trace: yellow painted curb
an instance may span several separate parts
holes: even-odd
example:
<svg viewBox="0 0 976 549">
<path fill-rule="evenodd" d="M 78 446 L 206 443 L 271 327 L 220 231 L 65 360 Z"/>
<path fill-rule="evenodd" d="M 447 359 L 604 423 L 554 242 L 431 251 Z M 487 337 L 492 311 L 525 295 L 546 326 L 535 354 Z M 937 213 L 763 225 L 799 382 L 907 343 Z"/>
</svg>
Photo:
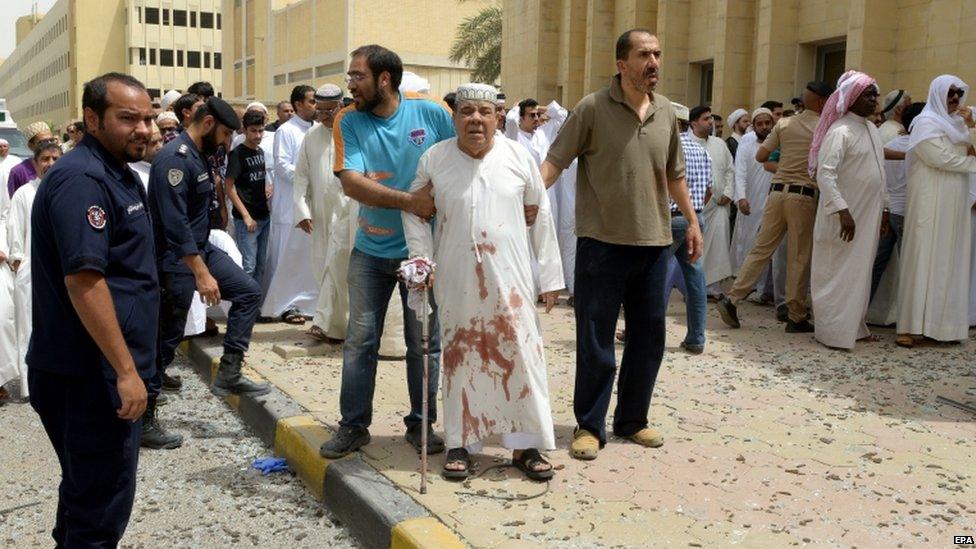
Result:
<svg viewBox="0 0 976 549">
<path fill-rule="evenodd" d="M 390 549 L 453 548 L 462 548 L 467 547 L 456 534 L 435 518 L 431 517 L 425 517 L 404 520 L 395 525 L 391 534 Z"/>
<path fill-rule="evenodd" d="M 274 449 L 276 455 L 285 457 L 289 465 L 308 486 L 316 498 L 323 499 L 324 481 L 325 471 L 330 461 L 323 458 L 319 455 L 318 450 L 321 445 L 328 437 L 326 429 L 311 416 L 294 416 L 277 421 Z"/>
</svg>

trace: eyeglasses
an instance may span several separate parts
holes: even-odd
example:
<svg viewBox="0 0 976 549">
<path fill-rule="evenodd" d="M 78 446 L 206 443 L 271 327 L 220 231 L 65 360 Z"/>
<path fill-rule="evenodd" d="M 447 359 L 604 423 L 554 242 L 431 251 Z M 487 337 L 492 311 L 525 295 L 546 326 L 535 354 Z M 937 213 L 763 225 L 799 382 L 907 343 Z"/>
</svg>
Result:
<svg viewBox="0 0 976 549">
<path fill-rule="evenodd" d="M 947 97 L 949 98 L 956 97 L 960 98 L 964 95 L 964 91 L 962 89 L 954 88 L 950 88 L 948 91 Z"/>
<path fill-rule="evenodd" d="M 361 73 L 348 73 L 345 78 L 345 82 L 348 84 L 352 81 L 360 82 L 366 79 L 368 75 Z"/>
</svg>

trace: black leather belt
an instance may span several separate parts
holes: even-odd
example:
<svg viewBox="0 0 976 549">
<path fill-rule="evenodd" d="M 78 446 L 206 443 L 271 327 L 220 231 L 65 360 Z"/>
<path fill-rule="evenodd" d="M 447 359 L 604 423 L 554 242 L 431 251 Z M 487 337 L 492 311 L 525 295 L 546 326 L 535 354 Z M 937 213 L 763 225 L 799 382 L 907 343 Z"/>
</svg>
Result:
<svg viewBox="0 0 976 549">
<path fill-rule="evenodd" d="M 816 198 L 816 189 L 807 186 L 799 185 L 793 185 L 782 183 L 771 183 L 771 191 L 784 191 L 790 193 L 799 194 Z"/>
<path fill-rule="evenodd" d="M 679 210 L 672 210 L 671 212 L 672 216 L 683 216 L 683 213 Z M 701 214 L 702 210 L 695 210 L 696 215 Z"/>
</svg>

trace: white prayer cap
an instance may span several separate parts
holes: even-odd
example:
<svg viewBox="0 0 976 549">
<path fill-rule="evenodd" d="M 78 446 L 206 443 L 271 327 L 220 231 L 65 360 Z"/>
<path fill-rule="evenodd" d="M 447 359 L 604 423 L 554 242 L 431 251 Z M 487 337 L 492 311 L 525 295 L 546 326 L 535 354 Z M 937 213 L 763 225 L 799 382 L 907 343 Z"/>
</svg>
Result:
<svg viewBox="0 0 976 549">
<path fill-rule="evenodd" d="M 753 111 L 751 116 L 751 120 L 755 120 L 758 115 L 766 114 L 773 118 L 773 115 L 771 110 L 767 108 L 763 107 L 759 107 Z"/>
<path fill-rule="evenodd" d="M 683 121 L 688 122 L 690 116 L 688 107 L 678 103 L 672 102 L 673 107 L 675 111 L 677 119 Z"/>
<path fill-rule="evenodd" d="M 908 95 L 907 91 L 903 89 L 897 89 L 890 92 L 885 96 L 881 106 L 882 106 L 882 111 L 886 119 L 891 119 L 894 115 L 894 110 Z"/>
<path fill-rule="evenodd" d="M 425 79 L 420 77 L 414 73 L 409 71 L 404 71 L 402 75 L 399 91 L 404 92 L 411 92 L 425 94 L 430 94 L 430 83 Z"/>
<path fill-rule="evenodd" d="M 506 104 L 506 97 L 504 92 L 499 92 L 496 96 L 496 105 L 501 106 L 505 106 Z"/>
<path fill-rule="evenodd" d="M 314 93 L 315 100 L 320 101 L 340 101 L 344 95 L 342 91 L 336 84 L 324 84 L 317 89 Z"/>
<path fill-rule="evenodd" d="M 496 102 L 498 93 L 495 87 L 487 84 L 479 83 L 469 83 L 461 85 L 457 88 L 456 93 L 455 102 L 459 103 L 463 101 L 480 101 L 492 103 Z"/>
<path fill-rule="evenodd" d="M 267 115 L 268 113 L 268 109 L 263 103 L 255 101 L 248 104 L 245 108 L 245 112 L 248 112 L 252 110 L 258 110 L 262 112 Z"/>
<path fill-rule="evenodd" d="M 39 134 L 45 131 L 50 131 L 50 127 L 48 126 L 46 122 L 40 121 L 35 121 L 27 126 L 23 131 L 24 136 L 27 141 L 29 141 Z"/>
<path fill-rule="evenodd" d="M 742 108 L 738 108 L 728 115 L 726 122 L 729 128 L 733 128 L 742 117 L 750 114 L 746 110 Z"/>
<path fill-rule="evenodd" d="M 162 111 L 156 118 L 156 123 L 159 124 L 166 120 L 171 120 L 175 122 L 180 123 L 175 113 L 171 111 Z"/>
<path fill-rule="evenodd" d="M 172 104 L 182 96 L 181 92 L 175 89 L 171 89 L 163 95 L 160 101 L 160 105 L 161 109 L 165 111 L 169 109 Z"/>
</svg>

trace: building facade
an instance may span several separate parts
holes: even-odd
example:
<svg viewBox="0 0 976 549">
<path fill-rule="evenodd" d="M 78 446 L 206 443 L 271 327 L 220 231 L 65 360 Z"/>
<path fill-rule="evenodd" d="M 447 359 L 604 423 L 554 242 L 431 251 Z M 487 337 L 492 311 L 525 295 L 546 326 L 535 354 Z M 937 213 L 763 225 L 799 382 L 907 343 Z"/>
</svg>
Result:
<svg viewBox="0 0 976 549">
<path fill-rule="evenodd" d="M 112 71 L 133 75 L 145 84 L 154 100 L 171 88 L 185 89 L 191 83 L 202 80 L 211 82 L 219 93 L 222 83 L 221 26 L 220 0 L 59 0 L 48 13 L 40 17 L 28 16 L 17 21 L 18 42 L 14 51 L 0 66 L 0 97 L 6 98 L 13 117 L 21 127 L 41 119 L 58 128 L 81 115 L 81 96 L 84 83 L 94 77 Z"/>
<path fill-rule="evenodd" d="M 637 27 L 650 29 L 659 37 L 663 51 L 663 68 L 658 90 L 673 100 L 689 105 L 708 104 L 723 115 L 738 107 L 753 108 L 768 98 L 786 103 L 814 79 L 833 81 L 847 69 L 859 69 L 877 78 L 883 94 L 896 87 L 909 90 L 915 100 L 925 100 L 930 81 L 939 74 L 952 73 L 970 83 L 976 83 L 976 69 L 966 54 L 976 47 L 976 35 L 969 31 L 976 25 L 976 2 L 967 0 L 503 0 L 502 82 L 510 99 L 533 97 L 544 103 L 552 99 L 571 107 L 584 95 L 606 85 L 615 72 L 614 40 L 625 30 Z"/>
<path fill-rule="evenodd" d="M 298 84 L 319 85 L 332 82 L 343 87 L 350 52 L 358 46 L 375 43 L 389 48 L 400 55 L 406 69 L 430 81 L 432 95 L 442 96 L 468 80 L 469 69 L 447 58 L 458 24 L 487 6 L 495 4 L 494 0 L 476 0 L 461 2 L 454 0 L 285 0 L 223 0 L 226 25 L 223 36 L 223 49 L 228 55 L 223 87 L 226 97 L 235 100 L 260 100 L 269 104 L 288 99 L 291 89 Z"/>
</svg>

